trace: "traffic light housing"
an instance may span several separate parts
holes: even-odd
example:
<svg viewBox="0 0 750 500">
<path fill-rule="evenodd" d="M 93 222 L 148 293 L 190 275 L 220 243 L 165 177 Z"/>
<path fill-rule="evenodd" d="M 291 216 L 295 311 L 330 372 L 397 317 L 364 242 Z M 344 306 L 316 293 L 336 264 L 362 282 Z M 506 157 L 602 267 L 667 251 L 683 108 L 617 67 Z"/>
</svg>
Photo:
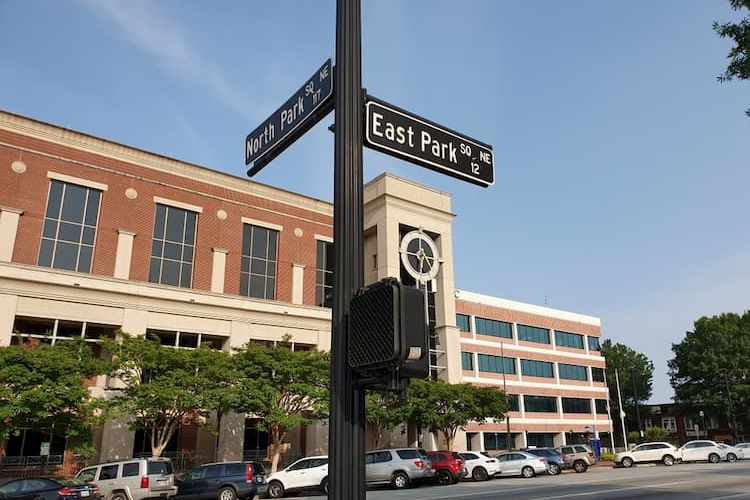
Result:
<svg viewBox="0 0 750 500">
<path fill-rule="evenodd" d="M 400 379 L 411 378 L 426 378 L 429 374 L 429 353 L 428 330 L 426 318 L 425 296 L 423 290 L 403 285 L 397 278 L 386 278 L 374 284 L 364 287 L 356 292 L 351 300 L 349 319 L 348 363 L 355 370 L 365 375 L 394 374 Z"/>
</svg>

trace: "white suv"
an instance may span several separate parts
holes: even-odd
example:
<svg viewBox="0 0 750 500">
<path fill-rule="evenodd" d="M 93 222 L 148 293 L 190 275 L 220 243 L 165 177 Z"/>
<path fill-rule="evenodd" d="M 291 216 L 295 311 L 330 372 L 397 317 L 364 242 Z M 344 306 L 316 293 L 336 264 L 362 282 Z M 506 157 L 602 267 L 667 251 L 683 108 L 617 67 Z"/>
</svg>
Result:
<svg viewBox="0 0 750 500">
<path fill-rule="evenodd" d="M 682 459 L 682 452 L 670 443 L 664 442 L 653 442 L 649 443 L 642 443 L 629 451 L 616 454 L 614 461 L 616 465 L 621 465 L 627 468 L 631 467 L 635 463 L 650 463 L 661 462 L 667 466 L 671 466 Z"/>
<path fill-rule="evenodd" d="M 469 476 L 476 481 L 484 481 L 494 476 L 500 469 L 499 461 L 495 458 L 489 456 L 482 452 L 474 452 L 469 451 L 465 452 L 460 452 L 459 455 L 464 459 L 467 472 L 467 476 Z"/>
<path fill-rule="evenodd" d="M 683 455 L 682 460 L 686 462 L 703 461 L 707 461 L 711 463 L 718 463 L 721 459 L 723 455 L 723 451 L 716 442 L 707 440 L 694 440 L 686 443 L 679 449 Z"/>
<path fill-rule="evenodd" d="M 284 469 L 272 474 L 267 477 L 267 495 L 272 498 L 282 498 L 287 491 L 299 491 L 309 489 L 318 489 L 327 495 L 328 491 L 328 456 L 313 456 L 298 460 Z"/>
</svg>

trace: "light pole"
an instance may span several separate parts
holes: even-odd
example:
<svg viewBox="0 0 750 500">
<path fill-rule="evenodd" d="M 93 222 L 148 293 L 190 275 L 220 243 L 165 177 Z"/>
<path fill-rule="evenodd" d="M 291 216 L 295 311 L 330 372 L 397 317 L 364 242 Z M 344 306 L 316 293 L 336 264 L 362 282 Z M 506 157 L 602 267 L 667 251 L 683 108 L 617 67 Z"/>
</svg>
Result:
<svg viewBox="0 0 750 500">
<path fill-rule="evenodd" d="M 633 395 L 636 412 L 637 424 L 640 437 L 643 438 L 644 434 L 642 428 L 638 397 L 636 389 L 635 370 L 631 370 L 631 379 L 633 391 Z"/>
<path fill-rule="evenodd" d="M 724 373 L 727 394 L 728 406 L 729 411 L 732 423 L 732 428 L 733 444 L 737 444 L 738 441 L 736 416 L 734 410 L 731 391 L 729 381 L 729 377 L 727 372 Z"/>
<path fill-rule="evenodd" d="M 699 415 L 702 420 L 703 427 L 706 438 L 708 438 L 708 433 L 705 421 L 705 414 L 703 410 L 699 410 Z"/>
</svg>

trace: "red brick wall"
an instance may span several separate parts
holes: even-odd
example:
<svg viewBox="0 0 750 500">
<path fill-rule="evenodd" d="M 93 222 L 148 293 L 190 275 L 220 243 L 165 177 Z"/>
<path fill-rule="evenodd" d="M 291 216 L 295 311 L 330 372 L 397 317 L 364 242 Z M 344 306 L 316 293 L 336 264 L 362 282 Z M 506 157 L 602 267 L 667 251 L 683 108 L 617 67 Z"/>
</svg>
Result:
<svg viewBox="0 0 750 500">
<path fill-rule="evenodd" d="M 226 270 L 225 293 L 236 295 L 239 291 L 242 230 L 241 216 L 282 226 L 278 246 L 277 300 L 291 301 L 292 263 L 305 265 L 303 302 L 313 306 L 315 298 L 316 234 L 332 237 L 332 217 L 300 207 L 210 184 L 196 179 L 183 177 L 35 138 L 0 130 L 0 142 L 12 146 L 0 145 L 0 205 L 24 210 L 19 225 L 13 258 L 14 262 L 35 265 L 37 260 L 49 184 L 46 172 L 51 171 L 106 184 L 110 187 L 102 196 L 92 268 L 93 275 L 113 276 L 119 228 L 135 232 L 130 276 L 132 280 L 147 281 L 155 210 L 154 196 L 204 207 L 198 218 L 196 248 L 194 260 L 193 289 L 210 290 L 213 255 L 212 248 L 228 249 Z M 27 165 L 26 173 L 18 174 L 10 169 L 10 163 L 20 159 Z M 124 195 L 127 188 L 136 189 L 137 199 L 131 200 Z M 226 220 L 219 220 L 216 214 L 220 208 L 228 213 Z M 303 231 L 301 238 L 294 235 L 297 227 Z"/>
</svg>

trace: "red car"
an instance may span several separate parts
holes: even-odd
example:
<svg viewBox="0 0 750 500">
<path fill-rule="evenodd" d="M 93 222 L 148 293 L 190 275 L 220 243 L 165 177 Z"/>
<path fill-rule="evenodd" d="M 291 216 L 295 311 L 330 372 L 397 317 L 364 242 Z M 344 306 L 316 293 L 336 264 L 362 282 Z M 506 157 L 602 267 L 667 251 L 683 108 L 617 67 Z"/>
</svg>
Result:
<svg viewBox="0 0 750 500">
<path fill-rule="evenodd" d="M 449 485 L 459 481 L 466 476 L 467 472 L 465 467 L 465 463 L 458 453 L 450 451 L 430 451 L 425 453 L 429 459 L 435 472 L 434 476 L 440 485 Z"/>
</svg>

